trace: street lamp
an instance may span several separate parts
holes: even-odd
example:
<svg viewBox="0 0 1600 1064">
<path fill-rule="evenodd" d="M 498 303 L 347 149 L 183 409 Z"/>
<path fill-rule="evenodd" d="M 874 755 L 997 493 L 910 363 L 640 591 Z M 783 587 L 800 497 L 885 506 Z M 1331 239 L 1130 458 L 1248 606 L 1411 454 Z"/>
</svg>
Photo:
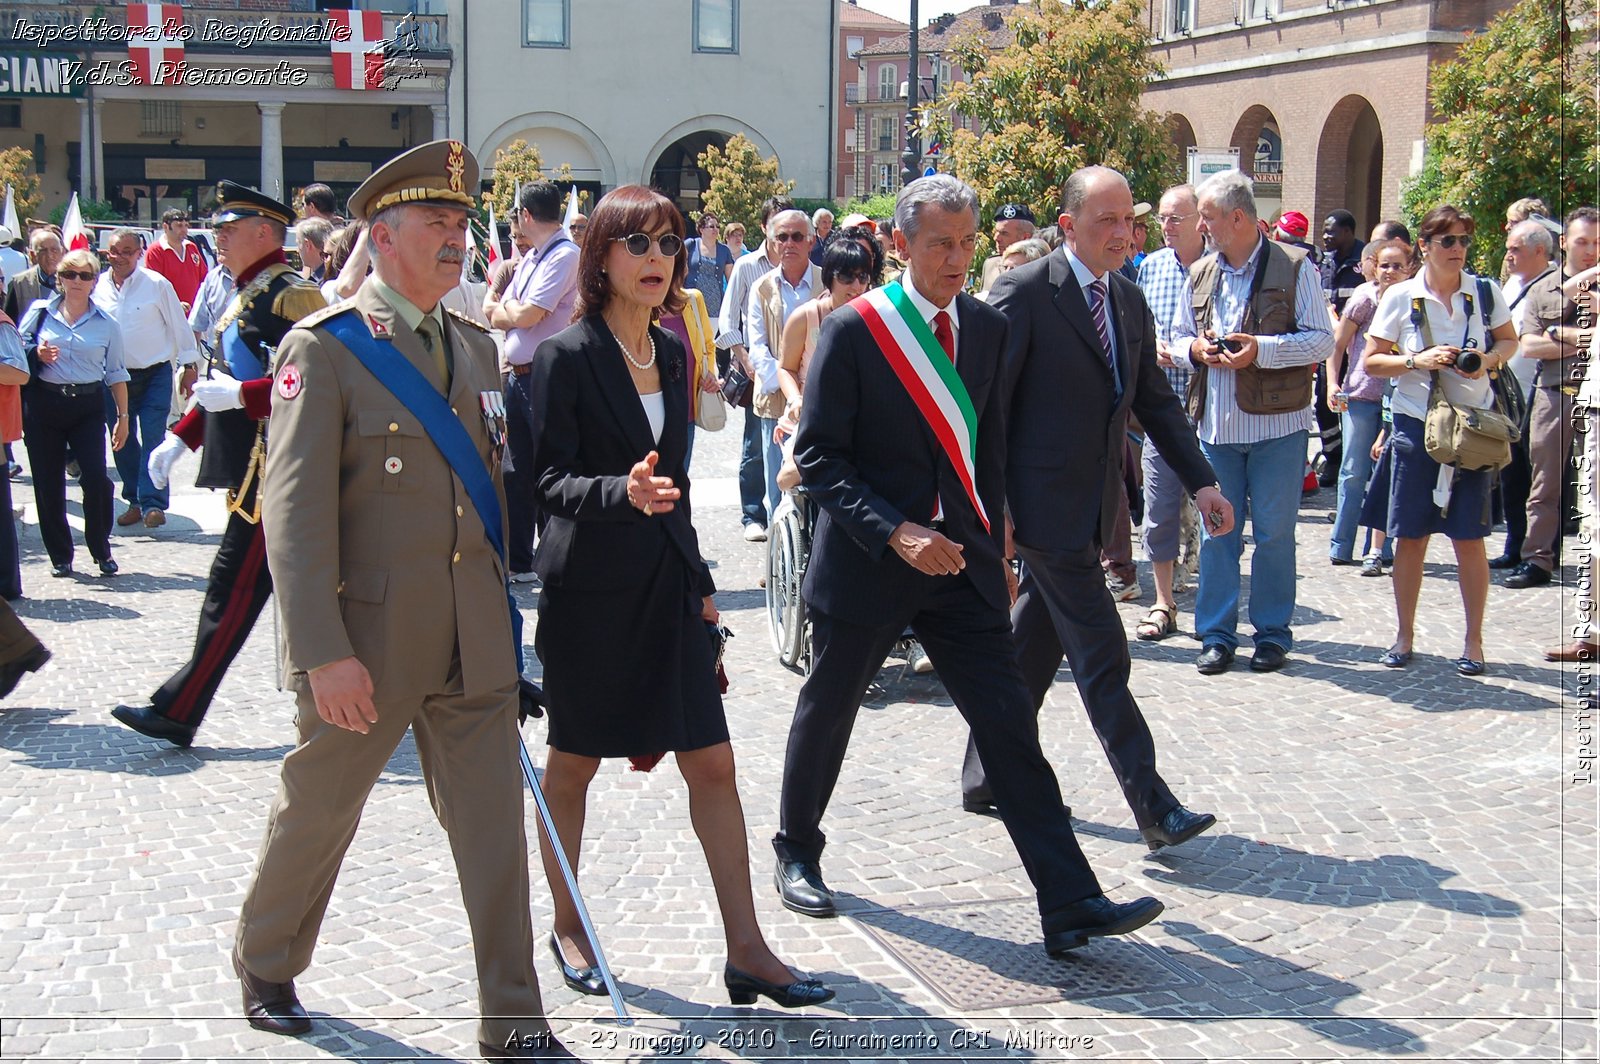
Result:
<svg viewBox="0 0 1600 1064">
<path fill-rule="evenodd" d="M 919 87 L 919 25 L 918 0 L 910 0 L 910 23 L 908 83 L 913 89 L 907 93 L 907 109 L 905 121 L 906 133 L 905 149 L 902 155 L 902 187 L 919 177 L 919 167 L 921 156 L 921 145 L 916 123 L 917 97 Z"/>
</svg>

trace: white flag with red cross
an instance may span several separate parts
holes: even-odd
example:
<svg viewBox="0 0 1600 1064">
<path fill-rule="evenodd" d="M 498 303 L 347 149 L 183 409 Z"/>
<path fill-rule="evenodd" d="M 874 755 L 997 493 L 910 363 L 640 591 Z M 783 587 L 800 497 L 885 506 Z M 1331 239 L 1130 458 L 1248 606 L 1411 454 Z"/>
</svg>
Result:
<svg viewBox="0 0 1600 1064">
<path fill-rule="evenodd" d="M 383 87 L 385 65 L 383 15 L 381 11 L 331 10 L 326 13 L 333 28 L 331 45 L 335 88 L 361 90 L 375 90 Z"/>
<path fill-rule="evenodd" d="M 183 14 L 181 4 L 129 3 L 127 7 L 128 49 L 135 77 L 139 83 L 153 85 L 176 82 L 175 72 L 184 59 Z"/>
<path fill-rule="evenodd" d="M 90 235 L 84 224 L 77 193 L 73 192 L 62 224 L 62 241 L 68 251 L 90 249 Z"/>
</svg>

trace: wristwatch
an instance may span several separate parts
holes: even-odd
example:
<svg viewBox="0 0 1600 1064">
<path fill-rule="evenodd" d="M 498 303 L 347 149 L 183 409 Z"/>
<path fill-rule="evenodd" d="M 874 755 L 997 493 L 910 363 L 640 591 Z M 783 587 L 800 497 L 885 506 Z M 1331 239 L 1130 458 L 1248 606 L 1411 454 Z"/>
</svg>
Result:
<svg viewBox="0 0 1600 1064">
<path fill-rule="evenodd" d="M 1404 363 L 1406 370 L 1411 370 L 1415 369 L 1415 359 L 1413 355 L 1408 354 L 1405 359 Z"/>
<path fill-rule="evenodd" d="M 1559 331 L 1560 325 L 1550 325 L 1545 328 L 1544 333 L 1545 337 L 1553 342 L 1560 343 Z"/>
</svg>

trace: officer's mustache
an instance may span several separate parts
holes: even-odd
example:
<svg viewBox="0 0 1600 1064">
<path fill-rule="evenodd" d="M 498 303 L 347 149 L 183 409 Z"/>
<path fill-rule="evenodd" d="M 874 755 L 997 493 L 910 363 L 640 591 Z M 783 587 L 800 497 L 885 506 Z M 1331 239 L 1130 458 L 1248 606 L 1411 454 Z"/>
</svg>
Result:
<svg viewBox="0 0 1600 1064">
<path fill-rule="evenodd" d="M 444 246 L 438 253 L 436 257 L 436 261 L 458 264 L 462 262 L 464 257 L 464 252 L 453 247 L 449 246 Z"/>
</svg>

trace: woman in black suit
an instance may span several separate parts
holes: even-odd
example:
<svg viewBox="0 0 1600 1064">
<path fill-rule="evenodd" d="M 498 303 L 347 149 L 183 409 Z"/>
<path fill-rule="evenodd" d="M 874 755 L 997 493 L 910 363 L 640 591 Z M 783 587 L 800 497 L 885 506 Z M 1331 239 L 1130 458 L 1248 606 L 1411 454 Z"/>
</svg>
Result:
<svg viewBox="0 0 1600 1064">
<path fill-rule="evenodd" d="M 755 918 L 749 875 L 747 839 L 707 626 L 718 621 L 712 580 L 690 520 L 685 467 L 687 429 L 686 355 L 679 340 L 653 323 L 657 315 L 678 312 L 685 269 L 682 219 L 670 200 L 642 186 L 623 186 L 604 197 L 592 213 L 579 267 L 578 321 L 537 348 L 532 367 L 534 469 L 540 506 L 549 518 L 533 563 L 543 582 L 536 641 L 549 711 L 549 750 L 543 787 L 570 863 L 577 868 L 588 786 L 604 757 L 630 757 L 649 763 L 671 750 L 690 790 L 691 818 L 706 855 L 724 921 L 728 950 L 724 979 L 733 1003 L 752 1004 L 759 993 L 786 1007 L 818 1004 L 834 996 L 819 981 L 797 978 L 767 947 Z M 605 993 L 546 837 L 540 846 L 555 899 L 555 926 L 549 942 L 568 986 L 582 993 Z M 587 967 L 567 963 L 580 953 Z"/>
</svg>

